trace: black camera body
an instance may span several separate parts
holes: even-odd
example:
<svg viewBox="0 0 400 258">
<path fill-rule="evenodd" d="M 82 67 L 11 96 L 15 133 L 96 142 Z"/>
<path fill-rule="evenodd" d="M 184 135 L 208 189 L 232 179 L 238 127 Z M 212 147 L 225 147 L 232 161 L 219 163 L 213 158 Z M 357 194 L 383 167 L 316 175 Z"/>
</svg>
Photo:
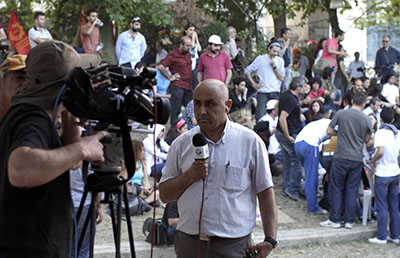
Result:
<svg viewBox="0 0 400 258">
<path fill-rule="evenodd" d="M 143 92 L 151 90 L 154 83 L 155 85 L 155 70 L 147 67 L 141 75 L 137 75 L 131 68 L 104 65 L 96 68 L 92 68 L 85 70 L 81 68 L 75 68 L 71 75 L 67 85 L 67 89 L 62 98 L 62 100 L 67 110 L 77 117 L 82 119 L 97 120 L 103 123 L 118 125 L 121 121 L 122 117 L 136 121 L 146 125 L 156 123 L 164 124 L 168 121 L 170 109 L 170 104 L 168 99 L 164 98 L 151 98 Z"/>
</svg>

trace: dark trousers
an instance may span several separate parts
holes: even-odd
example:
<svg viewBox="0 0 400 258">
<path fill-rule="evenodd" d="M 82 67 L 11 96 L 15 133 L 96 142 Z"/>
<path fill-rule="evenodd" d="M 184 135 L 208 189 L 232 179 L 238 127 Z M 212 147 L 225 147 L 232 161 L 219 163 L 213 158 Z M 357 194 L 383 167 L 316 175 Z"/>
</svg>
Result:
<svg viewBox="0 0 400 258">
<path fill-rule="evenodd" d="M 334 158 L 331 166 L 329 186 L 328 190 L 329 196 L 330 213 L 329 218 L 332 222 L 340 223 L 342 219 L 341 215 L 344 199 L 344 215 L 343 219 L 345 223 L 354 223 L 354 217 L 356 210 L 356 201 L 358 197 L 358 188 L 360 184 L 363 165 L 362 161 L 354 161 L 338 158 Z"/>
<path fill-rule="evenodd" d="M 279 92 L 275 92 L 265 93 L 257 92 L 257 106 L 255 114 L 256 121 L 258 121 L 260 118 L 266 114 L 266 104 L 269 100 L 274 99 L 278 100 L 279 98 L 280 93 Z"/>
<path fill-rule="evenodd" d="M 170 120 L 170 122 L 172 125 L 177 122 L 179 114 L 180 114 L 182 105 L 185 107 L 192 99 L 192 90 L 188 90 L 175 86 L 171 86 L 170 89 L 171 97 L 170 101 L 171 105 Z"/>
<path fill-rule="evenodd" d="M 225 238 L 213 237 L 208 241 L 201 241 L 200 246 L 200 257 L 205 258 L 246 258 L 246 251 L 249 247 L 249 236 L 239 238 Z M 177 230 L 175 237 L 175 251 L 178 258 L 197 257 L 198 245 L 198 235 L 189 235 Z"/>
</svg>

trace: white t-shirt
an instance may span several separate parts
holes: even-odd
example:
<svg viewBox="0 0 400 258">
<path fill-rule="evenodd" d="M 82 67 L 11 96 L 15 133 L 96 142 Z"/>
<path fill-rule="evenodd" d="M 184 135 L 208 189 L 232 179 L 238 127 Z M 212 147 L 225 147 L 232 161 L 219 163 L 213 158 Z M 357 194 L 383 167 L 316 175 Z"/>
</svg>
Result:
<svg viewBox="0 0 400 258">
<path fill-rule="evenodd" d="M 316 147 L 319 146 L 322 141 L 327 137 L 327 133 L 326 132 L 329 125 L 331 121 L 332 120 L 324 118 L 309 123 L 300 131 L 296 138 L 295 143 L 302 141 L 304 141 L 309 144 Z"/>
<path fill-rule="evenodd" d="M 400 136 L 398 133 L 395 138 L 393 131 L 386 129 L 380 129 L 376 132 L 375 137 L 374 148 L 384 147 L 384 153 L 382 157 L 376 162 L 376 170 L 375 175 L 382 177 L 388 177 L 395 176 L 400 174 L 400 170 L 397 159 L 400 149 Z"/>
<path fill-rule="evenodd" d="M 280 151 L 280 146 L 278 141 L 276 138 L 275 134 L 276 133 L 272 134 L 269 140 L 269 144 L 268 151 L 269 154 L 275 154 Z M 278 116 L 277 116 L 274 118 L 272 118 L 268 113 L 261 118 L 260 119 L 259 121 L 268 121 L 269 123 L 269 128 L 270 132 L 276 129 L 278 121 Z"/>
<path fill-rule="evenodd" d="M 396 100 L 399 96 L 399 88 L 395 85 L 387 83 L 385 84 L 384 85 L 381 94 L 392 104 L 397 104 Z"/>
</svg>

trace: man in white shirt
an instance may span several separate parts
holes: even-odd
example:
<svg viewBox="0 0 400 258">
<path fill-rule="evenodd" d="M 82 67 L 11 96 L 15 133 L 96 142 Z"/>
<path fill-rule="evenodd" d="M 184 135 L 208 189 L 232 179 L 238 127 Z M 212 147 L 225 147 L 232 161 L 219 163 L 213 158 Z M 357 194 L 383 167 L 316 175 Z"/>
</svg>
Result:
<svg viewBox="0 0 400 258">
<path fill-rule="evenodd" d="M 264 121 L 268 121 L 269 123 L 269 130 L 271 135 L 268 148 L 268 153 L 276 155 L 275 154 L 280 151 L 280 147 L 279 143 L 276 138 L 275 133 L 278 121 L 278 109 L 277 105 L 278 101 L 274 99 L 272 99 L 268 101 L 266 106 L 267 114 L 262 117 L 258 122 Z"/>
<path fill-rule="evenodd" d="M 29 33 L 29 37 L 31 48 L 35 47 L 39 44 L 45 41 L 53 39 L 49 31 L 44 27 L 45 25 L 45 14 L 42 12 L 37 12 L 34 14 L 34 18 L 35 26 L 29 30 L 28 35 Z"/>
<path fill-rule="evenodd" d="M 278 55 L 281 48 L 281 44 L 277 41 L 271 41 L 267 47 L 267 54 L 258 56 L 245 70 L 245 74 L 247 78 L 250 82 L 253 88 L 257 89 L 257 106 L 256 110 L 255 115 L 256 120 L 259 120 L 266 112 L 265 107 L 267 102 L 271 99 L 278 99 L 282 83 L 285 75 L 284 60 L 280 57 Z M 259 78 L 259 82 L 257 83 L 253 80 L 252 73 L 256 73 Z"/>
<path fill-rule="evenodd" d="M 321 208 L 318 204 L 317 198 L 318 178 L 319 150 L 319 145 L 329 137 L 326 132 L 327 129 L 331 121 L 329 118 L 331 114 L 332 110 L 328 108 L 324 107 L 323 112 L 323 118 L 309 123 L 303 128 L 297 136 L 295 142 L 295 150 L 297 155 L 305 170 L 305 192 L 307 201 L 308 211 L 311 214 L 327 214 L 327 211 Z"/>
<path fill-rule="evenodd" d="M 387 76 L 387 83 L 384 84 L 382 90 L 381 95 L 385 97 L 392 105 L 396 105 L 399 104 L 399 88 L 395 85 L 396 79 L 395 75 L 391 74 Z"/>
<path fill-rule="evenodd" d="M 389 241 L 399 244 L 400 222 L 398 203 L 399 182 L 400 176 L 400 170 L 397 159 L 400 148 L 400 137 L 397 129 L 392 123 L 394 120 L 394 111 L 390 108 L 384 108 L 381 112 L 382 128 L 377 131 L 375 135 L 375 140 L 374 147 L 378 149 L 371 162 L 372 167 L 375 172 L 375 207 L 377 211 L 377 220 L 378 224 L 377 229 L 377 237 L 369 239 L 369 242 L 377 244 L 385 244 Z M 390 214 L 390 234 L 389 237 L 387 228 L 388 222 L 388 209 Z"/>
</svg>

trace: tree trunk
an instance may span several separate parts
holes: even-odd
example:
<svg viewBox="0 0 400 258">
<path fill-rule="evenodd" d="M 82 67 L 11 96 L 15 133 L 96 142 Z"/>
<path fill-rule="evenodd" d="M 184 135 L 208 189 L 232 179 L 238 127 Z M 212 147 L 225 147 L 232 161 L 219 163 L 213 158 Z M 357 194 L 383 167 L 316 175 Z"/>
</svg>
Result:
<svg viewBox="0 0 400 258">
<path fill-rule="evenodd" d="M 329 15 L 329 21 L 331 25 L 333 33 L 334 32 L 339 31 L 340 29 L 338 19 L 337 13 L 337 9 L 330 9 L 328 13 Z"/>
<path fill-rule="evenodd" d="M 282 12 L 278 17 L 273 19 L 274 23 L 274 34 L 276 39 L 280 37 L 281 37 L 281 29 L 287 27 L 286 22 L 286 6 L 285 1 L 281 1 L 281 3 L 283 6 Z"/>
<path fill-rule="evenodd" d="M 337 13 L 337 9 L 330 9 L 330 6 L 331 0 L 325 0 L 324 2 L 326 10 L 327 10 L 329 17 L 329 22 L 332 28 L 333 33 L 334 32 L 340 30 Z"/>
</svg>

